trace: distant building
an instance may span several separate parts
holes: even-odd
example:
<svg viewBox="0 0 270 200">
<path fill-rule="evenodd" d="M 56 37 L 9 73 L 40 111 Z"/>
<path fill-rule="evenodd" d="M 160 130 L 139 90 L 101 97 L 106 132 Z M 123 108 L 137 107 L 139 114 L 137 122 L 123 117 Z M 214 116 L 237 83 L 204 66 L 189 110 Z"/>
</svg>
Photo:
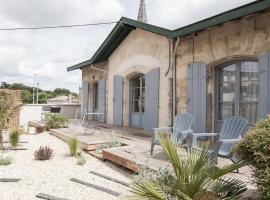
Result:
<svg viewBox="0 0 270 200">
<path fill-rule="evenodd" d="M 68 95 L 70 96 L 58 96 L 54 98 L 53 98 L 47 100 L 47 104 L 79 104 L 79 100 L 74 98 L 72 95 Z"/>
</svg>

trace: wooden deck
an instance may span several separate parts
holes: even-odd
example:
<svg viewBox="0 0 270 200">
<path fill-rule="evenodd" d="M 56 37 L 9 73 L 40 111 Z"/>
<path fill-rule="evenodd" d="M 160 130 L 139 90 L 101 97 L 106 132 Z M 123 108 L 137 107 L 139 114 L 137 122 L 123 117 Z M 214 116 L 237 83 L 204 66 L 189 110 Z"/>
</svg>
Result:
<svg viewBox="0 0 270 200">
<path fill-rule="evenodd" d="M 141 136 L 136 135 L 136 132 L 142 130 L 119 128 L 102 128 L 102 134 L 98 129 L 95 134 L 89 134 L 83 135 L 84 128 L 79 126 L 75 124 L 70 124 L 69 128 L 55 129 L 50 130 L 51 134 L 67 142 L 70 138 L 75 137 L 79 140 L 81 148 L 85 150 L 90 154 L 100 159 L 107 160 L 131 170 L 131 171 L 138 172 L 141 166 L 146 166 L 154 170 L 157 170 L 161 167 L 170 167 L 170 164 L 162 151 L 161 147 L 156 144 L 153 156 L 150 156 L 150 151 L 151 137 L 145 135 Z M 230 176 L 244 181 L 248 183 L 248 185 L 254 187 L 252 183 L 252 175 L 250 167 L 244 167 L 240 169 L 240 173 L 233 173 L 228 176 Z M 103 150 L 102 154 L 95 153 L 96 147 L 103 143 L 116 140 L 120 142 L 126 146 L 117 147 Z M 230 161 L 225 159 L 219 158 L 218 163 L 220 167 L 231 163 Z M 183 150 L 182 154 L 185 156 L 186 152 Z"/>
</svg>

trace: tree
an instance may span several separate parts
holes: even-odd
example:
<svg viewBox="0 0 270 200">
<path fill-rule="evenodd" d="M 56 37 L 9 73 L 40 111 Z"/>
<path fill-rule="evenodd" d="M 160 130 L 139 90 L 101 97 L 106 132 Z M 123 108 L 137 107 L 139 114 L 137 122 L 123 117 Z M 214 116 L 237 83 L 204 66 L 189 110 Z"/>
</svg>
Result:
<svg viewBox="0 0 270 200">
<path fill-rule="evenodd" d="M 26 103 L 31 103 L 32 101 L 32 93 L 26 90 L 22 90 L 21 93 L 21 99 L 23 103 L 28 104 Z"/>
<path fill-rule="evenodd" d="M 241 161 L 221 168 L 215 167 L 215 159 L 211 158 L 208 149 L 198 150 L 200 149 L 191 149 L 188 153 L 186 158 L 179 154 L 178 150 L 178 146 L 173 144 L 171 140 L 164 136 L 160 136 L 160 141 L 162 148 L 172 165 L 173 170 L 165 170 L 165 172 L 161 172 L 149 174 L 143 174 L 137 178 L 135 182 L 131 187 L 131 191 L 133 194 L 132 199 L 167 200 L 174 200 L 178 199 L 189 200 L 203 200 L 209 199 L 213 200 L 222 199 L 238 199 L 242 193 L 247 190 L 244 183 L 232 178 L 226 178 L 223 176 L 237 169 L 245 164 Z"/>
<path fill-rule="evenodd" d="M 62 88 L 57 88 L 52 92 L 57 96 L 61 96 L 62 95 L 67 96 L 71 93 L 70 90 Z"/>
</svg>

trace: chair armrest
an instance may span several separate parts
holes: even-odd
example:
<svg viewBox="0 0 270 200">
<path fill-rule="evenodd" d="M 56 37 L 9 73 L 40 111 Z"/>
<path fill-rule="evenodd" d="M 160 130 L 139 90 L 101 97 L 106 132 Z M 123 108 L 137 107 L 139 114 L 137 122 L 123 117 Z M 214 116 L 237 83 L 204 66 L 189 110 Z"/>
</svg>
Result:
<svg viewBox="0 0 270 200">
<path fill-rule="evenodd" d="M 225 139 L 223 140 L 219 140 L 219 142 L 224 143 L 229 143 L 233 144 L 237 143 L 241 141 L 241 139 Z"/>
<path fill-rule="evenodd" d="M 162 127 L 160 128 L 153 128 L 154 131 L 163 130 L 169 130 L 173 128 L 174 127 Z"/>
<path fill-rule="evenodd" d="M 164 127 L 160 128 L 153 128 L 154 132 L 154 134 L 167 132 L 173 129 L 171 128 L 173 127 Z"/>
<path fill-rule="evenodd" d="M 207 137 L 216 136 L 219 134 L 215 133 L 190 133 L 194 136 L 199 137 Z"/>
<path fill-rule="evenodd" d="M 190 130 L 184 130 L 180 131 L 180 133 L 185 134 L 192 134 L 194 132 L 191 128 Z"/>
</svg>

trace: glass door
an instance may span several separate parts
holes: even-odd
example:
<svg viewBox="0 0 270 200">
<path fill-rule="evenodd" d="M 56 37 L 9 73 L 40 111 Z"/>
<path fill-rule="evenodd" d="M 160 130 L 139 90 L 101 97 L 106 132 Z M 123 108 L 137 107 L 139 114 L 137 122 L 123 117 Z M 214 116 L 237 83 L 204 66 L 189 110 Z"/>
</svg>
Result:
<svg viewBox="0 0 270 200">
<path fill-rule="evenodd" d="M 252 125 L 256 122 L 258 115 L 259 76 L 258 70 L 258 66 L 256 61 L 243 61 L 219 67 L 217 70 L 217 93 L 216 102 L 215 125 L 215 130 L 219 131 L 222 125 L 223 119 L 232 116 L 241 116 L 245 118 L 249 121 L 250 125 Z"/>
<path fill-rule="evenodd" d="M 131 106 L 130 113 L 130 125 L 131 127 L 142 128 L 142 123 L 144 115 L 144 111 L 145 93 L 145 76 L 142 74 L 140 74 L 131 79 L 130 83 L 131 85 L 130 90 L 131 96 L 130 94 L 131 99 L 130 106 Z"/>
</svg>

